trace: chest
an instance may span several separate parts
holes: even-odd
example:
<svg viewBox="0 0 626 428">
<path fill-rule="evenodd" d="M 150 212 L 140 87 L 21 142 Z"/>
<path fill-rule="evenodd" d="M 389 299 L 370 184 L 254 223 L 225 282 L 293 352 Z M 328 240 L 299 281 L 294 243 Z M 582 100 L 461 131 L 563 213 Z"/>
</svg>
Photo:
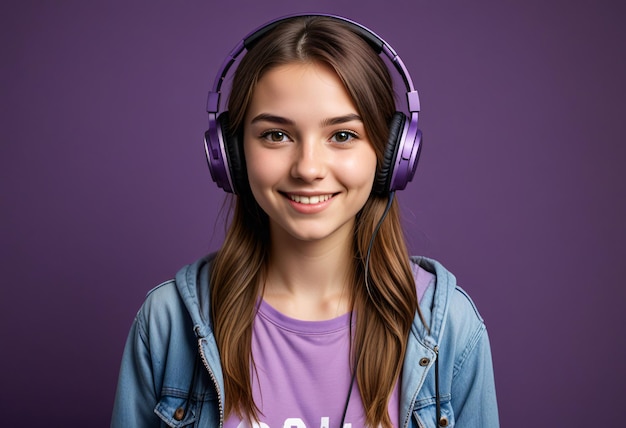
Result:
<svg viewBox="0 0 626 428">
<path fill-rule="evenodd" d="M 286 317 L 268 305 L 263 303 L 255 320 L 252 339 L 252 351 L 254 364 L 250 366 L 254 399 L 262 414 L 260 426 L 266 428 L 284 427 L 311 428 L 340 428 L 345 411 L 344 423 L 351 427 L 365 426 L 364 411 L 357 385 L 353 379 L 350 361 L 351 319 L 349 314 L 325 321 L 304 321 Z M 396 386 L 390 406 L 390 413 L 393 421 L 398 419 L 398 391 Z M 247 426 L 234 416 L 226 421 L 225 428 L 237 428 Z"/>
</svg>

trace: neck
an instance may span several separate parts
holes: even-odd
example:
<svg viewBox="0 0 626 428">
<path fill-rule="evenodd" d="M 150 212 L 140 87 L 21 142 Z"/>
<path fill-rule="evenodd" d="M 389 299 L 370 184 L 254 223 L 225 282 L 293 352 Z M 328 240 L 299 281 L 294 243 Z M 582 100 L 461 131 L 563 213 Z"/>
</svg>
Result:
<svg viewBox="0 0 626 428">
<path fill-rule="evenodd" d="M 286 315 L 299 319 L 318 320 L 333 318 L 349 311 L 351 303 L 351 288 L 353 265 L 353 251 L 351 239 L 345 238 L 310 242 L 291 239 L 283 239 L 273 234 L 263 298 L 273 307 Z"/>
</svg>

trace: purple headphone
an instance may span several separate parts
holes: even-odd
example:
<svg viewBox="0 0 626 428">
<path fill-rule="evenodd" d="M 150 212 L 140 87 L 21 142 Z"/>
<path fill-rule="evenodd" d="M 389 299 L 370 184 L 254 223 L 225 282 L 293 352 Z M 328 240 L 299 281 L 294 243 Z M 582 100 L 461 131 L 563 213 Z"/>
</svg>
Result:
<svg viewBox="0 0 626 428">
<path fill-rule="evenodd" d="M 223 63 L 208 95 L 207 108 L 209 119 L 209 127 L 205 134 L 205 149 L 211 175 L 216 184 L 227 192 L 238 193 L 242 188 L 245 175 L 245 165 L 241 155 L 240 143 L 237 138 L 229 134 L 228 111 L 220 111 L 221 86 L 229 70 L 239 56 L 254 47 L 256 42 L 280 23 L 291 18 L 311 16 L 321 16 L 336 19 L 344 23 L 365 40 L 379 55 L 384 54 L 395 67 L 405 83 L 409 116 L 396 111 L 390 123 L 389 137 L 382 165 L 376 175 L 373 187 L 373 193 L 383 195 L 396 190 L 404 189 L 407 183 L 413 179 L 419 158 L 422 134 L 418 127 L 418 116 L 420 109 L 419 97 L 408 72 L 402 61 L 390 45 L 370 30 L 354 21 L 338 16 L 323 14 L 305 14 L 281 17 L 266 24 L 253 31 L 237 44 Z"/>
</svg>

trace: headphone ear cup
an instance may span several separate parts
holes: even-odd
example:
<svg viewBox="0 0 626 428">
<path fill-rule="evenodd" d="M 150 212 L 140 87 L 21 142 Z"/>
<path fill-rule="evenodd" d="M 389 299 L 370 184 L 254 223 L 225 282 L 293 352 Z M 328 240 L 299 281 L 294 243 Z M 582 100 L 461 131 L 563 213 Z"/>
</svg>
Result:
<svg viewBox="0 0 626 428">
<path fill-rule="evenodd" d="M 247 182 L 247 177 L 244 157 L 242 155 L 242 143 L 239 135 L 235 132 L 231 132 L 228 111 L 223 111 L 218 117 L 218 128 L 224 142 L 225 150 L 227 157 L 227 169 L 230 176 L 230 180 L 232 184 L 232 193 L 239 193 L 244 189 Z"/>
<path fill-rule="evenodd" d="M 393 175 L 394 164 L 397 156 L 398 148 L 401 146 L 404 129 L 407 119 L 406 115 L 401 112 L 395 112 L 390 122 L 389 129 L 389 135 L 383 158 L 382 164 L 377 174 L 374 182 L 373 191 L 375 194 L 384 195 L 390 192 L 390 182 Z"/>
</svg>

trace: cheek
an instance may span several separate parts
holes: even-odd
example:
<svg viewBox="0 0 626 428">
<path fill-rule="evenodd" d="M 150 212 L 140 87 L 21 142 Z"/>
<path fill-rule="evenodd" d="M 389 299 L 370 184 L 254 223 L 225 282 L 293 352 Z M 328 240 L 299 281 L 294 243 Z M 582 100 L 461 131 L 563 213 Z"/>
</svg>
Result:
<svg viewBox="0 0 626 428">
<path fill-rule="evenodd" d="M 267 213 L 269 207 L 268 202 L 267 189 L 272 187 L 272 178 L 268 176 L 268 169 L 270 173 L 272 169 L 266 168 L 267 164 L 259 160 L 259 158 L 251 155 L 246 154 L 246 166 L 248 181 L 253 197 L 262 210 Z"/>
<path fill-rule="evenodd" d="M 258 162 L 256 159 L 252 161 L 248 161 L 246 166 L 247 170 L 247 174 L 250 186 L 254 193 L 256 193 L 258 188 L 267 180 L 266 174 L 264 174 L 263 167 L 262 169 L 263 164 Z"/>
<path fill-rule="evenodd" d="M 363 187 L 367 189 L 368 193 L 371 189 L 376 173 L 376 156 L 373 150 L 364 151 L 357 156 L 350 157 L 340 164 L 338 168 L 346 184 L 350 187 L 354 187 L 359 188 Z"/>
<path fill-rule="evenodd" d="M 275 156 L 268 155 L 266 151 L 250 149 L 245 149 L 246 168 L 249 182 L 251 188 L 255 194 L 262 187 L 275 182 L 281 175 L 281 163 L 277 161 Z"/>
</svg>

